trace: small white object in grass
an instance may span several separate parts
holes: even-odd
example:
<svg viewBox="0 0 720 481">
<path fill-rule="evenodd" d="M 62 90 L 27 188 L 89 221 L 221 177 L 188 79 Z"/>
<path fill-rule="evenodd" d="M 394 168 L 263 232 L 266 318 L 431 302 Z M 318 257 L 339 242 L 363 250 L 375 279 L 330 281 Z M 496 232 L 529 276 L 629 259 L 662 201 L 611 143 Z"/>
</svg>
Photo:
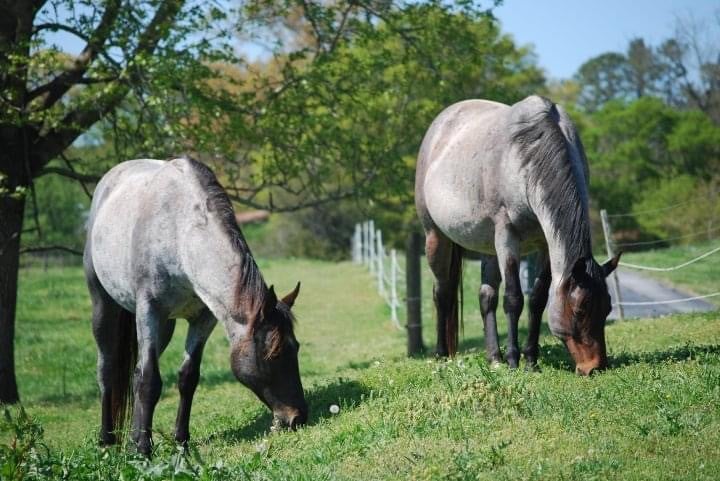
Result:
<svg viewBox="0 0 720 481">
<path fill-rule="evenodd" d="M 263 454 L 263 453 L 267 452 L 268 448 L 268 441 L 264 438 L 262 441 L 255 446 L 256 452 Z"/>
<path fill-rule="evenodd" d="M 338 414 L 340 410 L 339 406 L 335 404 L 331 404 L 333 405 L 330 405 L 329 410 L 331 414 Z"/>
</svg>

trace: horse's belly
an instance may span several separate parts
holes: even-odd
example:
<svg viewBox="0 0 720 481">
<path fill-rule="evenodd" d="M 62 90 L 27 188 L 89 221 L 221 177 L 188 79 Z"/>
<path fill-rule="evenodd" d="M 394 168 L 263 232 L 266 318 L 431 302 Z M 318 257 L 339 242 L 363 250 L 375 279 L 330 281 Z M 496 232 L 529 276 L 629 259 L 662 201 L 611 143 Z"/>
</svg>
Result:
<svg viewBox="0 0 720 481">
<path fill-rule="evenodd" d="M 483 209 L 481 203 L 477 197 L 469 194 L 470 189 L 454 189 L 434 181 L 432 185 L 426 184 L 425 197 L 427 209 L 434 223 L 449 239 L 467 249 L 485 253 L 495 253 L 494 245 L 495 227 L 494 220 Z"/>
</svg>

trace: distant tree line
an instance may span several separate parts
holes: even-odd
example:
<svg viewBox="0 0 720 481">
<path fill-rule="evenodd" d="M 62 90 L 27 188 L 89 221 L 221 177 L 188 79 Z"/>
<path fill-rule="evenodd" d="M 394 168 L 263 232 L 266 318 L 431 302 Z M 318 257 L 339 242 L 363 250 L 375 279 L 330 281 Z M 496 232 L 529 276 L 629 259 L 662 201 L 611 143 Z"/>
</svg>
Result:
<svg viewBox="0 0 720 481">
<path fill-rule="evenodd" d="M 628 242 L 681 237 L 675 242 L 696 242 L 717 237 L 720 230 L 720 108 L 720 17 L 701 20 L 689 16 L 676 19 L 676 35 L 655 46 L 649 45 L 641 38 L 631 39 L 625 52 L 609 52 L 590 59 L 581 66 L 573 79 L 549 86 L 550 95 L 556 93 L 574 109 L 591 166 L 591 194 L 595 208 L 606 208 L 609 212 L 634 214 L 614 220 L 619 236 Z"/>
</svg>

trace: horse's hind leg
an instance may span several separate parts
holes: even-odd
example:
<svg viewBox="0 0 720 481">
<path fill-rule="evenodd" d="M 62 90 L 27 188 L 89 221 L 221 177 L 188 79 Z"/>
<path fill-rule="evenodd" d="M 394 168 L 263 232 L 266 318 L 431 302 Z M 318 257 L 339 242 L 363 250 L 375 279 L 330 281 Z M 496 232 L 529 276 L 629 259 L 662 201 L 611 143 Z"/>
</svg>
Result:
<svg viewBox="0 0 720 481">
<path fill-rule="evenodd" d="M 115 444 L 117 440 L 114 431 L 115 420 L 113 418 L 112 402 L 113 398 L 113 382 L 116 375 L 114 370 L 119 369 L 117 341 L 120 337 L 120 315 L 122 308 L 113 301 L 101 285 L 91 267 L 85 270 L 92 304 L 92 318 L 93 334 L 95 338 L 98 350 L 97 371 L 97 378 L 101 396 L 101 420 L 100 445 L 107 445 Z"/>
<path fill-rule="evenodd" d="M 518 368 L 520 354 L 518 344 L 518 321 L 523 308 L 524 300 L 519 277 L 519 239 L 510 225 L 496 225 L 495 244 L 500 271 L 505 287 L 505 291 L 503 299 L 503 307 L 508 322 L 507 357 L 508 365 L 512 368 Z"/>
<path fill-rule="evenodd" d="M 547 251 L 541 251 L 536 261 L 539 272 L 533 285 L 529 300 L 529 314 L 528 337 L 524 352 L 527 370 L 538 370 L 537 364 L 539 349 L 538 343 L 542 314 L 546 306 L 548 298 L 548 293 L 551 280 L 551 274 L 549 258 Z"/>
<path fill-rule="evenodd" d="M 501 278 L 497 257 L 493 256 L 482 256 L 481 272 L 482 282 L 479 294 L 479 300 L 481 312 L 484 324 L 484 330 L 486 354 L 488 361 L 492 364 L 502 362 L 497 331 L 496 312 L 499 294 L 499 286 Z"/>
<path fill-rule="evenodd" d="M 175 436 L 176 441 L 186 447 L 189 440 L 189 421 L 193 396 L 199 381 L 201 359 L 204 347 L 217 321 L 206 308 L 201 314 L 189 320 L 189 327 L 185 347 L 185 357 L 178 373 L 178 387 L 180 394 L 180 400 L 176 419 Z"/>
<path fill-rule="evenodd" d="M 132 437 L 140 454 L 150 455 L 152 448 L 152 422 L 154 410 L 161 393 L 162 382 L 159 370 L 160 334 L 162 327 L 161 323 L 166 321 L 167 315 L 161 312 L 155 302 L 139 293 L 136 309 L 138 336 L 138 361 L 135 371 L 134 387 L 135 397 Z"/>
<path fill-rule="evenodd" d="M 453 243 L 437 229 L 426 230 L 426 255 L 428 263 L 434 277 L 433 298 L 436 309 L 437 333 L 436 354 L 440 356 L 449 356 L 447 333 L 447 324 L 452 313 L 453 305 L 453 298 L 455 294 L 450 277 Z"/>
</svg>

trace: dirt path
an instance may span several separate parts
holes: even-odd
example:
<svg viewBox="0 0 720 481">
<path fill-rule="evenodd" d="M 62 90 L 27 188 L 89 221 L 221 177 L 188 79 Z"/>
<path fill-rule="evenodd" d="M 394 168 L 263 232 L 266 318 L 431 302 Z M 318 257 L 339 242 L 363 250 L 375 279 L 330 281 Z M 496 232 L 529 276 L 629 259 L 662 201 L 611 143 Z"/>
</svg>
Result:
<svg viewBox="0 0 720 481">
<path fill-rule="evenodd" d="M 620 268 L 618 272 L 622 299 L 623 302 L 636 302 L 661 301 L 692 297 L 693 295 L 667 286 L 647 276 L 641 274 L 634 270 Z M 674 313 L 711 311 L 717 309 L 714 305 L 704 300 L 695 300 L 670 304 L 659 304 L 640 306 L 624 306 L 624 313 L 626 318 L 641 317 L 654 317 Z M 614 308 L 609 318 L 617 319 L 617 308 Z M 609 281 L 611 295 L 613 291 Z"/>
</svg>

